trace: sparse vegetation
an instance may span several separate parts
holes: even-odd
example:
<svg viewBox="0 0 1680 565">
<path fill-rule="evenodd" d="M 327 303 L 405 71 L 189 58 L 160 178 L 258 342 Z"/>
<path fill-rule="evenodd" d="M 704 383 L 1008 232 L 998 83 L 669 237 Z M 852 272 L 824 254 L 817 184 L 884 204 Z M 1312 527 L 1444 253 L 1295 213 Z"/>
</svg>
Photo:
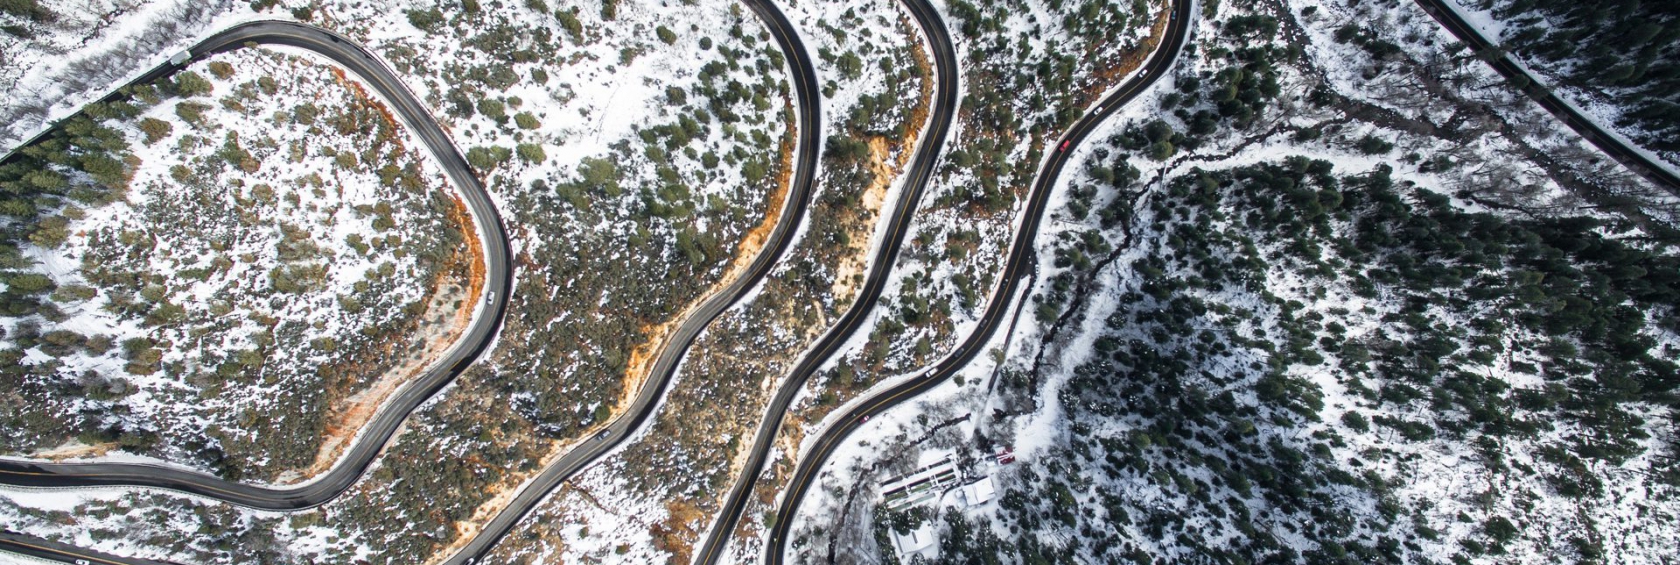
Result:
<svg viewBox="0 0 1680 565">
<path fill-rule="evenodd" d="M 389 346 L 407 339 L 436 284 L 445 276 L 465 278 L 458 212 L 438 181 L 423 178 L 418 155 L 402 149 L 396 128 L 371 101 L 336 87 L 328 70 L 290 57 L 248 51 L 239 53 L 240 67 L 220 58 L 204 64 L 213 80 L 188 69 L 155 85 L 130 89 L 125 99 L 91 106 L 46 140 L 0 168 L 0 185 L 16 199 L 19 222 L 7 230 L 6 311 L 0 327 L 40 329 L 40 341 L 13 341 L 18 353 L 39 347 L 52 361 L 9 364 L 0 416 L 7 422 L 4 449 L 17 454 L 59 445 L 72 438 L 202 466 L 231 479 L 268 479 L 313 465 L 333 411 L 343 399 L 373 384 L 409 352 Z M 240 136 L 237 120 L 260 122 L 297 90 L 335 101 L 330 110 L 309 110 L 307 124 L 280 110 L 268 136 Z M 353 225 L 359 220 L 385 227 L 353 256 L 339 256 L 313 233 L 337 221 Z M 80 270 L 49 276 L 15 254 L 26 245 L 62 254 Z M 333 153 L 336 173 L 308 160 L 302 144 L 334 136 L 360 149 Z M 345 187 L 324 181 L 322 174 L 379 188 L 380 202 L 353 206 L 337 197 Z M 170 148 L 167 178 L 136 176 L 137 152 Z M 192 101 L 219 90 L 240 102 L 219 107 Z M 110 333 L 89 335 L 56 327 L 72 318 Z M 357 360 L 340 363 L 320 356 L 309 343 L 332 343 L 331 351 Z M 286 310 L 311 308 L 313 322 L 284 321 Z M 252 394 L 252 389 L 282 385 L 295 393 L 276 397 Z M 341 271 L 365 260 L 371 267 L 364 278 Z M 89 209 L 121 219 L 89 222 Z M 240 72 L 247 65 L 286 80 Z M 130 404 L 136 392 L 146 392 L 147 405 Z M 160 412 L 167 401 L 183 404 Z"/>
</svg>

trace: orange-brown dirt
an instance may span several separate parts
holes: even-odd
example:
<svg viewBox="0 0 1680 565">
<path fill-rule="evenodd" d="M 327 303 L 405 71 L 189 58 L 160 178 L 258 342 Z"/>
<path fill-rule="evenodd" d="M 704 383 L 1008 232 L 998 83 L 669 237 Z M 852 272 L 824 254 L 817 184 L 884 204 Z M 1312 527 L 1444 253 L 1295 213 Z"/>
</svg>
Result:
<svg viewBox="0 0 1680 565">
<path fill-rule="evenodd" d="M 434 278 L 427 293 L 425 310 L 396 332 L 383 337 L 375 346 L 377 353 L 366 358 L 384 358 L 415 340 L 423 342 L 420 353 L 403 356 L 398 363 L 375 376 L 378 368 L 371 363 L 348 359 L 321 367 L 322 374 L 343 374 L 352 376 L 338 381 L 327 397 L 332 400 L 321 446 L 314 463 L 300 473 L 283 476 L 279 482 L 283 484 L 304 480 L 327 470 L 335 463 L 353 438 L 394 392 L 427 369 L 453 345 L 470 325 L 485 284 L 483 249 L 464 206 L 459 199 L 452 197 L 451 221 L 467 222 L 465 245 Z M 346 396 L 344 389 L 362 381 L 355 376 L 373 377 L 365 388 Z M 461 271 L 466 271 L 468 287 L 463 288 L 457 284 Z"/>
<path fill-rule="evenodd" d="M 648 379 L 658 352 L 664 348 L 672 332 L 709 297 L 741 277 L 765 245 L 770 234 L 781 218 L 783 205 L 790 189 L 794 155 L 796 124 L 791 102 L 784 99 L 787 128 L 780 146 L 779 167 L 773 189 L 766 199 L 766 212 L 762 222 L 744 234 L 736 247 L 736 253 L 726 266 L 723 275 L 695 300 L 665 322 L 641 328 L 649 338 L 643 345 L 632 350 L 626 368 L 623 390 L 612 411 L 614 417 L 621 415 Z M 510 474 L 507 480 L 493 487 L 494 496 L 476 509 L 470 519 L 455 524 L 456 535 L 450 544 L 434 554 L 428 563 L 440 562 L 456 552 L 479 531 L 481 525 L 507 505 L 519 487 L 569 450 L 564 443 L 556 442 L 555 447 L 533 471 Z M 583 432 L 577 437 L 588 437 L 604 423 Z"/>
<path fill-rule="evenodd" d="M 836 303 L 845 304 L 854 299 L 859 289 L 859 279 L 869 260 L 869 240 L 884 207 L 886 194 L 915 153 L 914 149 L 927 124 L 934 90 L 932 65 L 920 43 L 912 42 L 912 58 L 923 71 L 917 102 L 910 110 L 903 138 L 876 135 L 864 138 L 868 151 L 865 164 L 873 177 L 861 195 L 857 221 L 846 223 L 849 241 L 836 266 L 836 277 L 830 292 Z M 697 509 L 700 503 L 715 507 L 716 498 L 706 500 L 681 499 L 668 502 L 672 512 L 665 521 L 654 526 L 652 532 L 661 548 L 671 553 L 670 564 L 690 562 L 694 543 L 711 515 Z M 729 476 L 740 476 L 749 457 L 751 446 L 743 444 L 730 458 Z M 824 319 L 822 327 L 789 329 L 806 334 L 808 341 L 816 337 L 829 321 Z M 772 394 L 778 379 L 772 378 L 763 382 L 759 400 Z M 801 351 L 789 351 L 775 357 L 785 367 L 793 362 L 792 356 Z M 908 33 L 915 33 L 910 20 L 900 18 Z M 784 322 L 797 318 L 790 313 L 777 318 Z M 696 357 L 718 354 L 701 351 L 691 354 Z M 751 428 L 733 432 L 751 435 Z"/>
<path fill-rule="evenodd" d="M 330 405 L 320 448 L 312 465 L 300 472 L 283 474 L 276 482 L 284 484 L 305 480 L 327 470 L 336 462 L 355 436 L 394 392 L 424 371 L 454 344 L 470 325 L 474 311 L 484 290 L 486 276 L 484 250 L 472 217 L 458 195 L 449 193 L 448 221 L 463 234 L 463 245 L 439 268 L 424 297 L 425 310 L 395 331 L 382 337 L 374 347 L 378 354 L 357 356 L 362 359 L 385 359 L 417 338 L 423 345 L 419 354 L 404 356 L 396 365 L 380 371 L 376 363 L 347 359 L 324 366 L 319 370 L 322 375 L 348 375 L 329 382 L 328 398 Z M 359 83 L 347 79 L 343 70 L 333 66 L 331 70 L 337 82 L 349 90 L 356 102 L 377 109 L 394 133 L 398 123 L 385 105 L 368 95 Z M 393 135 L 383 140 L 402 150 L 402 139 Z M 368 382 L 365 388 L 352 393 L 351 389 Z"/>
<path fill-rule="evenodd" d="M 832 405 L 815 405 L 788 413 L 775 442 L 781 457 L 772 463 L 772 478 L 755 486 L 754 493 L 756 501 L 763 507 L 773 507 L 774 499 L 795 469 L 793 458 L 809 431 L 805 424 L 818 422 L 835 408 L 845 403 L 849 398 L 841 398 Z M 1140 42 L 1140 46 L 1122 53 L 1099 65 L 1092 85 L 1081 91 L 1079 104 L 1090 104 L 1119 79 L 1140 67 L 1152 51 L 1159 45 L 1170 17 L 1170 4 L 1165 4 L 1156 14 L 1148 36 Z M 757 530 L 748 527 L 749 521 L 743 520 L 738 526 L 737 539 L 748 539 L 758 534 Z M 1034 152 L 1039 151 L 1043 143 L 1042 139 L 1034 139 Z M 1007 136 L 1012 136 L 1011 132 L 1002 132 Z"/>
</svg>

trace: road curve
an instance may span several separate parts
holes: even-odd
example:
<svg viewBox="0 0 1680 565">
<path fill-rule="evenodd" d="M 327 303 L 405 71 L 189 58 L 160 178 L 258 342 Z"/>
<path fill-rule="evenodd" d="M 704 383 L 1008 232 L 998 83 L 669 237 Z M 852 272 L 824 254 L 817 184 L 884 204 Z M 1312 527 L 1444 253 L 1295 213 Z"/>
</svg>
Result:
<svg viewBox="0 0 1680 565">
<path fill-rule="evenodd" d="M 774 227 L 768 243 L 753 260 L 746 274 L 710 297 L 670 336 L 657 358 L 647 383 L 641 388 L 626 414 L 605 426 L 605 439 L 598 435 L 579 444 L 544 469 L 518 491 L 508 505 L 496 514 L 464 547 L 444 561 L 444 565 L 464 565 L 476 563 L 563 482 L 607 454 L 647 422 L 664 395 L 679 364 L 701 330 L 760 283 L 790 246 L 797 227 L 803 222 L 814 183 L 820 137 L 820 121 L 817 77 L 807 52 L 793 26 L 771 0 L 742 0 L 762 19 L 795 75 L 793 83 L 799 109 L 797 164 L 779 222 Z"/>
<path fill-rule="evenodd" d="M 428 111 L 384 64 L 367 49 L 336 33 L 310 25 L 286 21 L 257 21 L 237 24 L 198 43 L 189 50 L 194 59 L 248 45 L 283 45 L 302 48 L 332 59 L 360 77 L 378 91 L 435 157 L 457 188 L 475 222 L 486 260 L 486 301 L 481 301 L 472 325 L 426 374 L 405 384 L 377 412 L 334 466 L 309 482 L 292 487 L 267 487 L 229 481 L 205 473 L 158 465 L 123 463 L 47 463 L 0 458 L 0 485 L 60 488 L 107 486 L 158 488 L 194 494 L 252 508 L 277 511 L 306 509 L 326 503 L 344 492 L 364 473 L 409 413 L 472 365 L 500 331 L 512 283 L 510 252 L 500 215 L 463 156 Z M 142 84 L 166 77 L 182 67 L 165 62 L 129 84 Z"/>
<path fill-rule="evenodd" d="M 93 551 L 58 542 L 44 540 L 18 534 L 0 529 L 0 552 L 11 553 L 34 559 L 41 560 L 93 565 L 175 565 L 167 562 L 122 557 Z"/>
<path fill-rule="evenodd" d="M 883 238 L 871 263 L 867 280 L 850 307 L 804 356 L 778 388 L 757 431 L 748 460 L 729 490 L 718 515 L 696 555 L 695 563 L 710 565 L 720 560 L 735 525 L 743 512 L 788 408 L 808 379 L 864 324 L 890 278 L 904 239 L 946 140 L 958 102 L 958 66 L 954 48 L 943 20 L 928 0 L 902 0 L 933 49 L 936 76 L 935 99 L 927 127 L 930 134 L 921 142 Z"/>
<path fill-rule="evenodd" d="M 1480 54 L 1497 54 L 1488 64 L 1518 89 L 1590 143 L 1635 173 L 1674 194 L 1680 195 L 1680 177 L 1645 153 L 1638 151 L 1621 138 L 1610 133 L 1594 121 L 1560 98 L 1514 61 L 1504 50 L 1485 38 L 1446 0 L 1416 0 L 1419 5 L 1453 35 Z"/>
<path fill-rule="evenodd" d="M 766 563 L 777 565 L 781 563 L 795 512 L 828 458 L 847 436 L 860 425 L 862 418 L 884 411 L 940 384 L 967 366 L 983 349 L 997 329 L 1003 325 L 1011 303 L 1021 284 L 1032 273 L 1036 257 L 1034 245 L 1037 228 L 1047 208 L 1050 194 L 1074 147 L 1086 139 L 1097 126 L 1162 76 L 1175 61 L 1189 35 L 1188 24 L 1193 21 L 1192 0 L 1174 0 L 1173 13 L 1159 48 L 1145 64 L 1142 73 L 1124 83 L 1098 105 L 1096 111 L 1085 115 L 1057 143 L 1034 183 L 998 287 L 994 292 L 976 328 L 954 351 L 921 375 L 875 393 L 838 417 L 835 424 L 817 436 L 806 454 L 799 460 L 791 481 L 779 504 L 766 548 Z"/>
<path fill-rule="evenodd" d="M 192 47 L 193 58 L 250 44 L 278 44 L 299 47 L 328 56 L 373 82 L 445 164 L 453 179 L 464 188 L 476 217 L 492 220 L 494 252 L 488 275 L 500 283 L 483 319 L 495 322 L 476 326 L 462 343 L 477 343 L 458 361 L 449 356 L 449 370 L 439 380 L 428 374 L 423 386 L 411 386 L 383 410 L 342 463 L 322 478 L 295 489 L 268 489 L 223 481 L 203 474 L 156 466 L 124 464 L 42 464 L 0 460 L 0 484 L 29 487 L 146 486 L 187 492 L 260 509 L 295 510 L 321 505 L 345 491 L 364 471 L 406 415 L 472 363 L 499 330 L 511 284 L 506 239 L 498 215 L 458 151 L 425 110 L 374 55 L 340 35 L 311 26 L 289 22 L 257 22 L 235 26 Z M 789 21 L 767 0 L 746 0 L 767 25 L 794 71 L 799 110 L 799 140 L 796 170 L 781 216 L 764 249 L 755 257 L 746 274 L 707 299 L 672 335 L 658 355 L 650 382 L 641 389 L 627 414 L 608 424 L 599 436 L 576 446 L 532 480 L 466 546 L 444 563 L 457 565 L 476 562 L 561 482 L 609 451 L 649 418 L 681 358 L 702 329 L 763 279 L 786 251 L 810 201 L 820 137 L 816 76 L 805 50 Z M 150 564 L 156 562 L 111 556 L 8 533 L 0 536 L 0 550 L 74 562 Z M 180 68 L 166 63 L 135 80 L 135 84 L 157 80 Z"/>
</svg>

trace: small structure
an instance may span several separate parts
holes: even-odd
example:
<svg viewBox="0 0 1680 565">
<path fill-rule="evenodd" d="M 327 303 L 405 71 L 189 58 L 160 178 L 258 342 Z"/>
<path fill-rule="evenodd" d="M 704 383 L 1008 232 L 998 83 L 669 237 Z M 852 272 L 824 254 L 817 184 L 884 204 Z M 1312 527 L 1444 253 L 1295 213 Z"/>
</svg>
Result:
<svg viewBox="0 0 1680 565">
<path fill-rule="evenodd" d="M 937 557 L 937 535 L 931 523 L 927 521 L 921 521 L 915 529 L 906 534 L 901 534 L 896 531 L 891 532 L 893 546 L 898 558 L 899 562 L 908 562 L 913 555 L 920 555 L 925 558 L 930 559 Z"/>
<path fill-rule="evenodd" d="M 988 476 L 963 486 L 959 491 L 965 505 L 973 506 L 990 502 L 996 495 L 995 484 L 992 477 Z"/>
<path fill-rule="evenodd" d="M 944 490 L 959 481 L 959 475 L 954 458 L 949 456 L 910 474 L 883 482 L 880 487 L 883 498 L 888 509 L 898 511 L 937 499 Z"/>
</svg>

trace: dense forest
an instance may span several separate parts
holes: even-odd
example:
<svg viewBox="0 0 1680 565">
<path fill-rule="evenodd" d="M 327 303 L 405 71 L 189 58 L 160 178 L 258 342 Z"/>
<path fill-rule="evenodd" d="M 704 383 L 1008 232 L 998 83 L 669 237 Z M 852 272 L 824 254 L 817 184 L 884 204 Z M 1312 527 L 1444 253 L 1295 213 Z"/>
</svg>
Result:
<svg viewBox="0 0 1680 565">
<path fill-rule="evenodd" d="M 1496 16 L 1508 23 L 1502 42 L 1526 60 L 1558 65 L 1567 85 L 1602 93 L 1625 112 L 1619 125 L 1639 130 L 1638 141 L 1652 149 L 1665 152 L 1680 151 L 1680 49 L 1676 49 L 1676 39 L 1680 39 L 1680 3 L 1667 1 L 1615 0 L 1484 0 L 1483 8 L 1492 7 Z"/>
<path fill-rule="evenodd" d="M 1520 544 L 1581 562 L 1599 562 L 1626 540 L 1586 518 L 1567 527 L 1575 534 L 1551 540 L 1540 520 L 1572 521 L 1547 511 L 1547 504 L 1608 505 L 1628 468 L 1639 469 L 1655 493 L 1680 483 L 1669 446 L 1647 454 L 1651 436 L 1672 434 L 1673 417 L 1651 407 L 1671 405 L 1679 380 L 1670 350 L 1654 338 L 1677 324 L 1676 257 L 1636 248 L 1603 233 L 1621 231 L 1615 224 L 1582 217 L 1515 221 L 1454 208 L 1449 198 L 1392 178 L 1390 166 L 1339 176 L 1330 162 L 1293 157 L 1283 161 L 1181 176 L 1137 212 L 1139 252 L 1116 293 L 1120 301 L 1088 358 L 1056 397 L 1072 422 L 1065 446 L 1024 465 L 1000 500 L 1000 528 L 948 511 L 938 562 L 1150 562 L 1150 556 L 1184 551 L 1183 562 L 1287 563 L 1402 562 L 1445 551 L 1455 563 L 1505 555 Z M 1470 493 L 1413 490 L 1438 472 L 1419 456 L 1449 452 L 1452 445 L 1471 446 L 1453 471 L 1472 478 Z M 1030 372 L 1006 371 L 1001 387 L 1035 388 Z M 1274 294 L 1279 281 L 1293 281 L 1306 295 Z M 1011 541 L 994 532 L 1024 532 Z"/>
</svg>

